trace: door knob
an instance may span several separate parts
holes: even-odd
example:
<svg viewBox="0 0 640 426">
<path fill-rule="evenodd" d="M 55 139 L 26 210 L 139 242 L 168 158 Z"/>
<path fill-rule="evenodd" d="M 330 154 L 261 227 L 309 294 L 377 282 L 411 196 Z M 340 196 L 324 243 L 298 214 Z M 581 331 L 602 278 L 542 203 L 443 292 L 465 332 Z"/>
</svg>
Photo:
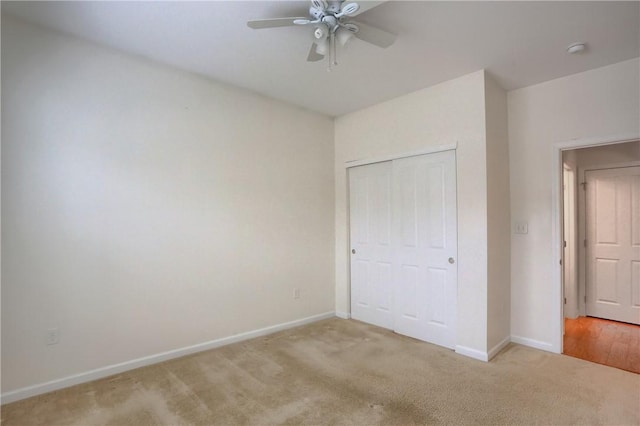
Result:
<svg viewBox="0 0 640 426">
<path fill-rule="evenodd" d="M 449 257 L 448 261 L 450 264 L 454 264 L 455 262 L 454 258 L 453 257 Z"/>
<path fill-rule="evenodd" d="M 355 251 L 357 250 L 353 249 L 351 250 L 352 254 L 355 254 L 357 252 Z"/>
</svg>

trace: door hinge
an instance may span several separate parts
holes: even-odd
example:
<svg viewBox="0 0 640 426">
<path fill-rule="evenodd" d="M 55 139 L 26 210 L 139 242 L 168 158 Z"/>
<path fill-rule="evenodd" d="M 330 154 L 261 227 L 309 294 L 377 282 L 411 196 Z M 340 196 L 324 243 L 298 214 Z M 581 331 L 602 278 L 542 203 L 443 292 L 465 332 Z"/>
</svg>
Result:
<svg viewBox="0 0 640 426">
<path fill-rule="evenodd" d="M 587 301 L 587 297 L 585 294 L 584 299 L 585 304 Z"/>
<path fill-rule="evenodd" d="M 567 242 L 565 241 L 563 241 L 563 247 L 566 248 L 567 246 Z"/>
<path fill-rule="evenodd" d="M 587 247 L 587 240 L 585 239 L 583 243 L 584 247 Z"/>
<path fill-rule="evenodd" d="M 562 259 L 560 259 L 559 262 L 560 265 L 562 265 Z"/>
<path fill-rule="evenodd" d="M 579 185 L 582 185 L 583 190 L 586 190 L 587 182 L 585 182 L 587 181 L 583 182 Z"/>
<path fill-rule="evenodd" d="M 564 304 L 568 303 L 567 302 L 566 296 L 564 299 Z"/>
</svg>

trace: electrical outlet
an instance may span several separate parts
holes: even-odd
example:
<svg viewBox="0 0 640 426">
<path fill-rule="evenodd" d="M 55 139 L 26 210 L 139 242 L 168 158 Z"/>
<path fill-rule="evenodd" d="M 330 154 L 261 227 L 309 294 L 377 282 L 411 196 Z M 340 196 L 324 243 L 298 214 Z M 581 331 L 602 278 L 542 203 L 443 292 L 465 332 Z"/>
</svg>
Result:
<svg viewBox="0 0 640 426">
<path fill-rule="evenodd" d="M 300 297 L 300 289 L 298 288 L 294 288 L 294 292 L 293 297 L 295 299 L 299 299 Z"/>
<path fill-rule="evenodd" d="M 45 337 L 45 344 L 48 345 L 54 345 L 59 343 L 60 337 L 60 333 L 58 328 L 52 328 L 54 329 L 50 329 L 46 330 Z"/>
<path fill-rule="evenodd" d="M 527 234 L 528 232 L 528 223 L 526 222 L 516 222 L 515 225 L 515 233 L 518 234 Z"/>
</svg>

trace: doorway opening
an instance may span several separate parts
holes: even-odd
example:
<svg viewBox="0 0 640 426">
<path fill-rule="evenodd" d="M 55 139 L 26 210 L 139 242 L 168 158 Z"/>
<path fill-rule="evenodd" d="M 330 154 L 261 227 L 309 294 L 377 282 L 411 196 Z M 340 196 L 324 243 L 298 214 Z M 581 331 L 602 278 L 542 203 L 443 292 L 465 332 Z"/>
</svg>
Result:
<svg viewBox="0 0 640 426">
<path fill-rule="evenodd" d="M 562 299 L 562 353 L 590 361 L 640 373 L 640 270 L 640 140 L 560 149 L 562 169 L 560 176 L 559 210 Z"/>
</svg>

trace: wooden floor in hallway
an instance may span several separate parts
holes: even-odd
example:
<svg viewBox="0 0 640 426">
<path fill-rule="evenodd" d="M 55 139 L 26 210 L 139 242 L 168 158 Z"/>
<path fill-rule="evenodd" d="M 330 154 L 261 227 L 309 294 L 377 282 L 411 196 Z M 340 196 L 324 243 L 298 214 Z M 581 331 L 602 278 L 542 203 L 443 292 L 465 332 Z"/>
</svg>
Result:
<svg viewBox="0 0 640 426">
<path fill-rule="evenodd" d="M 564 354 L 570 356 L 618 368 L 640 374 L 640 326 L 631 324 L 590 317 L 579 317 L 575 319 L 565 319 Z"/>
</svg>

